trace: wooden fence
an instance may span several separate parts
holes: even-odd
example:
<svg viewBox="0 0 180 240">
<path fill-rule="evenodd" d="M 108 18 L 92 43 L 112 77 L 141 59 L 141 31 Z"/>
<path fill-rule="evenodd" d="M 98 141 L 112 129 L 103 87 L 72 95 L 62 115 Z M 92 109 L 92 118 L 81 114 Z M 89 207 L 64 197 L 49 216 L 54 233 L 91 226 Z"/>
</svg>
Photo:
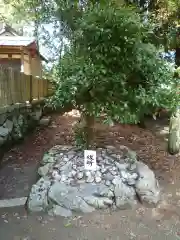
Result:
<svg viewBox="0 0 180 240">
<path fill-rule="evenodd" d="M 26 75 L 11 68 L 5 68 L 1 66 L 0 67 L 0 107 L 1 107 L 18 103 L 24 103 L 27 101 L 37 100 L 42 99 L 49 96 L 53 93 L 53 87 L 51 83 L 51 82 L 46 79 L 41 79 L 30 75 Z"/>
</svg>

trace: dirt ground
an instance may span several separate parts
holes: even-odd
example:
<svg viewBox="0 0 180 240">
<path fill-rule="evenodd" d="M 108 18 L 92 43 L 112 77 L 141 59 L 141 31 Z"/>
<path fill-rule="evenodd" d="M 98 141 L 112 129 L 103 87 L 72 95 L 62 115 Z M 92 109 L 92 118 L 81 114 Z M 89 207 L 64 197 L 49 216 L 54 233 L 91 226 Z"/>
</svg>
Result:
<svg viewBox="0 0 180 240">
<path fill-rule="evenodd" d="M 108 240 L 131 239 L 149 239 L 168 240 L 180 239 L 180 173 L 179 169 L 180 165 L 180 157 L 168 155 L 166 151 L 166 142 L 168 127 L 166 119 L 155 121 L 147 121 L 147 129 L 142 129 L 136 126 L 127 126 L 117 125 L 110 127 L 105 126 L 100 123 L 96 125 L 97 134 L 96 138 L 98 146 L 109 145 L 125 145 L 136 151 L 140 160 L 148 164 L 155 172 L 160 182 L 162 189 L 162 202 L 158 208 L 154 209 L 148 209 L 143 206 L 138 205 L 133 209 L 115 212 L 106 212 L 102 211 L 82 216 L 78 214 L 71 219 L 55 218 L 42 214 L 38 214 L 28 215 L 23 207 L 0 209 L 0 239 L 3 240 L 63 240 L 70 239 L 79 240 L 104 239 Z M 36 179 L 36 169 L 43 155 L 48 149 L 56 144 L 73 144 L 72 125 L 78 118 L 74 116 L 62 116 L 54 115 L 50 126 L 45 129 L 38 129 L 32 134 L 26 138 L 23 144 L 16 146 L 5 155 L 3 159 L 4 165 L 0 171 L 0 199 L 5 199 L 13 197 L 21 197 L 27 196 L 30 188 Z"/>
</svg>

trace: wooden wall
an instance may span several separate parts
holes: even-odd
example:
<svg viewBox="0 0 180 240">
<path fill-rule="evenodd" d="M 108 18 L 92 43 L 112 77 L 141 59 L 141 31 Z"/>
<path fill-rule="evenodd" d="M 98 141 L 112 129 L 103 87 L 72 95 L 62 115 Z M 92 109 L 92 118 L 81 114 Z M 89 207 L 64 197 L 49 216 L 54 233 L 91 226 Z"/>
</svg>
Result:
<svg viewBox="0 0 180 240">
<path fill-rule="evenodd" d="M 21 53 L 13 54 L 12 53 L 11 58 L 9 58 L 9 55 L 5 53 L 1 53 L 1 49 L 0 51 L 0 59 L 6 59 L 6 62 L 10 59 L 20 59 L 23 66 L 23 70 L 24 74 L 29 75 L 31 75 L 35 77 L 42 77 L 42 65 L 40 57 L 37 55 L 33 58 L 30 56 L 26 54 Z M 1 63 L 3 65 L 3 61 L 2 63 Z"/>
</svg>

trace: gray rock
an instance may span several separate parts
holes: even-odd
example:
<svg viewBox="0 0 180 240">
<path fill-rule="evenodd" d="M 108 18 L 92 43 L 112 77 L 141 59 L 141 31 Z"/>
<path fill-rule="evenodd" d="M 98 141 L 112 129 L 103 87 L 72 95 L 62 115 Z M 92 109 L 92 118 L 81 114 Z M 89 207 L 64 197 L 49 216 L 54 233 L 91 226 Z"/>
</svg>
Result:
<svg viewBox="0 0 180 240">
<path fill-rule="evenodd" d="M 99 198 L 94 196 L 87 196 L 89 197 L 84 197 L 85 202 L 91 206 L 92 206 L 97 209 L 104 209 L 108 208 L 108 202 L 110 206 L 112 203 L 113 205 L 113 201 L 107 198 L 101 197 L 103 198 Z"/>
<path fill-rule="evenodd" d="M 77 172 L 74 170 L 71 171 L 71 176 L 74 177 L 76 176 Z"/>
<path fill-rule="evenodd" d="M 100 177 L 101 179 L 102 173 L 99 171 L 98 170 L 95 174 L 95 177 Z"/>
<path fill-rule="evenodd" d="M 96 175 L 95 180 L 96 183 L 100 183 L 102 179 L 100 179 L 102 178 L 97 176 Z"/>
<path fill-rule="evenodd" d="M 149 205 L 157 205 L 160 199 L 160 192 L 159 185 L 152 170 L 150 170 L 148 166 L 141 162 L 138 162 L 137 165 L 137 172 L 139 176 L 138 180 L 136 181 L 135 188 L 137 194 L 143 203 L 145 203 Z"/>
<path fill-rule="evenodd" d="M 53 165 L 52 163 L 49 163 L 45 164 L 45 165 L 38 168 L 38 174 L 42 177 L 46 175 L 47 175 L 48 171 L 51 170 L 51 169 Z"/>
<path fill-rule="evenodd" d="M 126 180 L 128 185 L 132 186 L 135 185 L 138 178 L 138 174 L 136 173 L 131 173 L 133 174 L 129 174 L 127 180 Z"/>
<path fill-rule="evenodd" d="M 107 172 L 107 168 L 103 167 L 102 167 L 100 171 L 101 171 L 102 175 L 103 174 Z"/>
<path fill-rule="evenodd" d="M 130 205 L 133 205 L 135 201 L 136 195 L 136 193 L 133 187 L 127 186 L 127 185 L 123 183 L 121 178 L 116 178 L 116 184 L 114 190 L 115 199 L 116 205 L 118 208 L 123 208 L 123 209 Z"/>
<path fill-rule="evenodd" d="M 98 184 L 97 187 L 96 191 L 94 193 L 95 196 L 102 197 L 106 197 L 111 198 L 115 195 L 114 194 L 111 190 L 112 189 L 108 187 L 103 184 Z"/>
<path fill-rule="evenodd" d="M 33 185 L 29 196 L 28 199 L 27 205 L 29 210 L 33 212 L 44 211 L 48 206 L 48 204 L 47 193 L 51 183 L 49 180 L 50 179 L 45 179 L 41 178 L 35 185 Z"/>
<path fill-rule="evenodd" d="M 54 156 L 48 153 L 46 153 L 46 155 L 45 153 L 41 162 L 42 165 L 44 165 L 48 163 L 55 163 L 56 159 Z"/>
<path fill-rule="evenodd" d="M 66 179 L 62 178 L 62 177 L 57 170 L 53 170 L 52 172 L 52 176 L 55 182 L 56 181 L 61 181 L 59 180 L 64 181 L 67 179 L 65 178 Z"/>
<path fill-rule="evenodd" d="M 48 126 L 50 124 L 51 118 L 50 116 L 45 116 L 41 118 L 39 122 L 40 125 L 43 126 Z"/>
<path fill-rule="evenodd" d="M 91 174 L 88 178 L 87 176 L 86 182 L 88 183 L 90 183 L 94 182 L 94 178 Z"/>
<path fill-rule="evenodd" d="M 35 108 L 31 114 L 32 119 L 36 121 L 39 121 L 42 115 L 42 109 L 40 108 L 36 108 L 36 110 Z"/>
<path fill-rule="evenodd" d="M 9 131 L 10 133 L 12 131 L 13 127 L 13 122 L 7 119 L 3 125 L 3 127 L 7 128 Z"/>
<path fill-rule="evenodd" d="M 115 162 L 115 164 L 119 171 L 124 170 L 126 170 L 129 166 L 129 164 L 127 163 L 123 163 Z"/>
<path fill-rule="evenodd" d="M 5 113 L 6 114 L 2 113 L 0 115 L 0 125 L 3 125 L 7 118 L 7 114 Z"/>
<path fill-rule="evenodd" d="M 111 181 L 114 179 L 114 176 L 110 173 L 109 172 L 103 175 L 103 179 Z"/>
<path fill-rule="evenodd" d="M 56 182 L 55 184 L 51 186 L 50 190 L 48 195 L 51 200 L 52 201 L 57 202 L 55 203 L 65 208 L 76 211 L 81 211 L 85 213 L 94 211 L 94 208 L 90 207 L 81 197 L 77 195 L 77 188 L 65 185 L 66 184 Z"/>
<path fill-rule="evenodd" d="M 48 213 L 50 216 L 56 216 L 71 217 L 72 215 L 72 211 L 68 209 L 62 207 L 58 205 L 53 205 L 52 209 L 49 210 Z"/>
<path fill-rule="evenodd" d="M 77 175 L 77 179 L 79 180 L 83 178 L 84 174 L 83 172 L 78 172 Z"/>
<path fill-rule="evenodd" d="M 61 182 L 65 182 L 68 178 L 68 176 L 63 174 L 61 176 Z"/>
<path fill-rule="evenodd" d="M 106 179 L 105 184 L 106 186 L 110 186 L 111 185 L 111 181 L 107 180 Z"/>
<path fill-rule="evenodd" d="M 70 162 L 65 163 L 61 168 L 60 166 L 60 170 L 68 174 L 72 169 L 72 163 Z"/>
<path fill-rule="evenodd" d="M 124 210 L 129 209 L 133 207 L 133 204 L 134 206 L 136 202 L 135 200 L 133 201 L 123 197 L 117 197 L 115 203 L 115 204 L 118 209 Z"/>
<path fill-rule="evenodd" d="M 2 127 L 0 127 L 0 136 L 6 139 L 8 138 L 9 133 L 10 133 L 8 128 Z"/>
</svg>

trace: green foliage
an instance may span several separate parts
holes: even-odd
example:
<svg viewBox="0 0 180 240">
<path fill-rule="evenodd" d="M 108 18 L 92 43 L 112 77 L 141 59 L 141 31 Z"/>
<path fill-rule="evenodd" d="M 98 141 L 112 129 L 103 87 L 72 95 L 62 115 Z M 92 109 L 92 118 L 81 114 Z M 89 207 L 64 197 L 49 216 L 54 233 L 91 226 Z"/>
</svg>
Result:
<svg viewBox="0 0 180 240">
<path fill-rule="evenodd" d="M 75 23 L 75 30 L 71 40 L 71 46 L 70 51 L 66 53 L 59 63 L 56 70 L 56 78 L 59 80 L 57 90 L 50 102 L 56 106 L 63 106 L 69 102 L 76 108 L 87 111 L 96 117 L 103 113 L 106 115 L 106 122 L 110 122 L 114 120 L 124 123 L 137 123 L 144 114 L 152 111 L 152 109 L 161 106 L 171 108 L 174 104 L 172 91 L 167 90 L 163 91 L 171 84 L 173 90 L 174 81 L 171 69 L 158 56 L 158 52 L 154 45 L 148 43 L 149 34 L 149 30 L 148 26 L 143 24 L 138 13 L 131 9 L 127 8 L 119 8 L 113 4 L 108 6 L 109 5 L 98 5 L 90 7 L 84 11 L 82 15 Z"/>
</svg>

